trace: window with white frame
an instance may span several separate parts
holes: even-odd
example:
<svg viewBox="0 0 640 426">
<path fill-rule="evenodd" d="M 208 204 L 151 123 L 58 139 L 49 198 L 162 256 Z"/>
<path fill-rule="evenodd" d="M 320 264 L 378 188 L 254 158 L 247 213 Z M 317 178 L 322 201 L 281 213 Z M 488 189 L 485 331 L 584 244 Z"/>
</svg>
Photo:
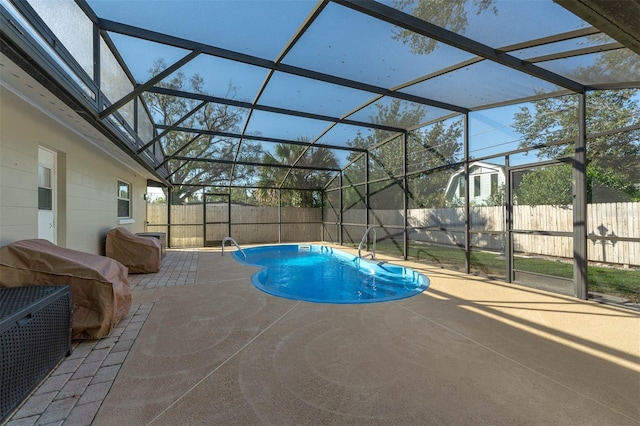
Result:
<svg viewBox="0 0 640 426">
<path fill-rule="evenodd" d="M 118 180 L 117 205 L 118 218 L 131 218 L 131 184 L 125 181 Z"/>
<path fill-rule="evenodd" d="M 51 180 L 52 170 L 49 168 L 40 165 L 38 168 L 38 210 L 53 210 L 52 188 L 52 184 Z"/>
<path fill-rule="evenodd" d="M 482 192 L 481 191 L 481 176 L 477 175 L 478 176 L 474 176 L 474 192 L 473 196 L 476 197 L 477 197 L 481 196 Z"/>
<path fill-rule="evenodd" d="M 491 183 L 491 195 L 497 194 L 499 186 L 498 181 L 498 174 L 496 173 L 494 173 L 490 175 Z"/>
<path fill-rule="evenodd" d="M 465 184 L 466 182 L 463 176 L 459 177 L 458 196 L 459 198 L 463 198 L 466 196 L 465 191 Z"/>
</svg>

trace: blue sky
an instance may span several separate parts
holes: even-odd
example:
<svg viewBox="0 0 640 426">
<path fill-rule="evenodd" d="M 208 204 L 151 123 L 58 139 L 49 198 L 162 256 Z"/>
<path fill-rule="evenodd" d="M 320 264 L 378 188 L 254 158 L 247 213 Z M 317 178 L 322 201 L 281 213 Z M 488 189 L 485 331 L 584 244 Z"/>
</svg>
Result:
<svg viewBox="0 0 640 426">
<path fill-rule="evenodd" d="M 89 0 L 89 5 L 102 17 L 274 61 L 316 3 L 310 0 L 198 1 L 176 0 L 147 1 L 133 0 Z M 393 26 L 330 3 L 285 58 L 284 63 L 385 87 L 391 87 L 470 58 L 470 54 L 442 45 L 429 55 L 415 55 L 408 46 L 393 38 Z M 491 46 L 498 47 L 581 28 L 587 25 L 551 0 L 499 0 L 493 3 L 498 13 L 489 10 L 478 16 L 474 0 L 466 5 L 468 24 L 463 34 Z M 515 92 L 524 97 L 532 95 L 532 88 L 552 90 L 553 86 L 513 72 L 501 72 L 493 68 L 478 64 L 402 91 L 473 107 L 485 103 L 500 102 Z M 276 73 L 259 100 L 261 104 L 341 117 L 375 96 L 371 93 L 348 89 L 282 73 Z M 204 78 L 206 93 L 216 96 L 228 96 L 229 84 L 233 86 L 233 98 L 248 102 L 253 102 L 267 75 L 266 69 L 201 55 L 182 69 L 187 77 L 197 72 Z M 520 106 L 514 106 L 471 113 L 472 156 L 482 156 L 516 148 L 519 137 L 510 126 L 511 119 Z M 170 64 L 186 55 L 187 51 L 113 34 L 113 40 L 137 79 L 143 81 L 149 77 L 148 70 L 156 59 L 162 57 Z M 311 141 L 331 124 L 315 120 L 289 119 L 285 121 L 272 114 L 256 112 L 248 126 L 248 133 L 297 140 L 301 137 Z M 587 46 L 591 41 L 582 38 L 568 43 L 547 44 L 525 54 L 536 55 Z M 329 133 L 345 139 L 353 138 L 357 129 L 346 126 Z M 365 121 L 376 111 L 369 108 L 352 116 Z M 344 140 L 328 137 L 319 142 L 344 145 Z M 388 0 L 381 2 L 392 6 L 394 1 Z M 488 148 L 476 151 L 477 145 Z"/>
</svg>

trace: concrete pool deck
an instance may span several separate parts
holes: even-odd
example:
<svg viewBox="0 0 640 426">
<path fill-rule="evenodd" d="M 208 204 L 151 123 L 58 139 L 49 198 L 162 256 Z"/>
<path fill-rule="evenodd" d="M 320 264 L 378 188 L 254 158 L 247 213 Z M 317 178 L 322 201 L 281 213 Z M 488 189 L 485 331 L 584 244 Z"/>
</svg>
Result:
<svg viewBox="0 0 640 426">
<path fill-rule="evenodd" d="M 640 425 L 640 313 L 629 310 L 407 262 L 396 262 L 424 273 L 432 280 L 428 291 L 409 299 L 375 304 L 335 305 L 309 303 L 273 297 L 254 288 L 249 279 L 256 269 L 245 266 L 215 249 L 169 250 L 159 274 L 131 275 L 134 309 L 112 337 L 100 341 L 82 342 L 10 419 L 8 424 L 181 425 L 273 424 L 282 425 L 315 424 L 433 424 Z"/>
</svg>

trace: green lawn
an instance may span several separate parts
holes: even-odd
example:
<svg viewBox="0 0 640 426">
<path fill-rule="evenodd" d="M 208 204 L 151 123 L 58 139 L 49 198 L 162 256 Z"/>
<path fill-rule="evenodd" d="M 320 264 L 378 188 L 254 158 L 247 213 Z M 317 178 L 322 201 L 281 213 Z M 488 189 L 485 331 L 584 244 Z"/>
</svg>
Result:
<svg viewBox="0 0 640 426">
<path fill-rule="evenodd" d="M 594 292 L 627 298 L 634 302 L 640 302 L 640 268 L 620 268 L 596 266 L 589 266 L 588 273 L 588 288 L 590 292 Z M 415 243 L 409 245 L 409 259 L 423 263 L 433 265 L 452 270 L 464 271 L 465 265 L 465 257 L 464 250 L 454 247 L 446 247 Z M 537 258 L 529 258 L 517 257 L 514 261 L 514 267 L 519 270 L 544 274 L 571 279 L 573 275 L 573 264 L 564 262 Z M 506 266 L 505 259 L 500 257 L 496 253 L 481 251 L 471 251 L 471 272 L 494 278 L 506 279 Z M 377 245 L 377 251 L 391 256 L 402 256 L 402 244 L 388 241 L 379 241 Z"/>
</svg>

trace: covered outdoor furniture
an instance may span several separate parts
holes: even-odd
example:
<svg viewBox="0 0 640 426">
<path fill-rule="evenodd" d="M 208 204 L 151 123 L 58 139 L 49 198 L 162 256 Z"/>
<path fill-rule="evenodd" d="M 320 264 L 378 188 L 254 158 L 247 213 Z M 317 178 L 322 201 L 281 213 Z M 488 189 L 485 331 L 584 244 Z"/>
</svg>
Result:
<svg viewBox="0 0 640 426">
<path fill-rule="evenodd" d="M 131 294 L 126 267 L 114 260 L 106 257 L 82 252 L 57 246 L 46 240 L 40 239 L 29 239 L 15 242 L 0 248 L 0 287 L 12 287 L 54 285 L 70 285 L 73 305 L 72 338 L 77 339 L 97 339 L 107 337 L 117 325 L 119 321 L 127 315 L 131 306 Z"/>
<path fill-rule="evenodd" d="M 162 232 L 145 232 L 141 233 L 136 233 L 136 235 L 141 236 L 152 238 L 155 238 L 160 242 L 161 246 L 161 256 L 164 260 L 164 258 L 166 254 L 166 233 Z"/>
<path fill-rule="evenodd" d="M 160 270 L 162 258 L 162 249 L 160 241 L 156 238 L 135 235 L 122 226 L 111 230 L 107 233 L 106 242 L 106 256 L 116 260 L 121 263 L 129 269 L 129 273 L 154 273 Z"/>
</svg>

